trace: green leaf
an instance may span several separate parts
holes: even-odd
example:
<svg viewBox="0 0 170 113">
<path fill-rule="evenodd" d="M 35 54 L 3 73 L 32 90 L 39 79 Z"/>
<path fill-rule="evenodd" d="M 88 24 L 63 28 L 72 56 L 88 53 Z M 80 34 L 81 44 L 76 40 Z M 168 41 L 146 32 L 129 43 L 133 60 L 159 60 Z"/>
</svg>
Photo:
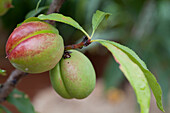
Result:
<svg viewBox="0 0 170 113">
<path fill-rule="evenodd" d="M 149 113 L 150 103 L 150 96 L 151 98 L 149 86 L 144 74 L 138 65 L 131 60 L 126 53 L 125 53 L 120 49 L 116 47 L 112 44 L 107 42 L 108 41 L 97 41 L 100 43 L 104 46 L 111 52 L 115 59 L 120 65 L 119 67 L 120 69 L 124 74 L 128 80 L 131 84 L 133 88 L 135 91 L 137 98 L 137 100 L 140 105 L 141 109 L 141 113 Z"/>
<path fill-rule="evenodd" d="M 1 105 L 0 106 L 0 113 L 13 113 L 11 112 L 5 107 Z"/>
<path fill-rule="evenodd" d="M 0 69 L 0 75 L 1 75 L 5 76 L 6 74 L 6 70 L 4 70 Z"/>
<path fill-rule="evenodd" d="M 23 23 L 17 24 L 17 28 L 18 27 L 24 23 L 34 21 L 39 21 L 41 20 L 36 17 L 31 17 L 27 19 L 22 22 Z"/>
<path fill-rule="evenodd" d="M 35 113 L 33 106 L 30 101 L 28 97 L 25 93 L 21 92 L 16 89 L 14 89 L 7 98 L 7 101 L 15 106 L 16 106 L 17 109 L 22 113 Z"/>
<path fill-rule="evenodd" d="M 92 40 L 95 41 L 102 43 L 110 44 L 123 52 L 125 53 L 123 54 L 126 54 L 131 60 L 133 62 L 140 68 L 145 76 L 145 79 L 146 77 L 148 83 L 152 90 L 156 100 L 158 108 L 162 111 L 164 112 L 163 106 L 162 103 L 162 91 L 160 86 L 157 82 L 156 78 L 154 76 L 147 68 L 145 63 L 140 59 L 136 53 L 127 47 L 126 47 L 115 42 L 103 40 Z M 119 57 L 121 57 L 120 55 Z"/>
<path fill-rule="evenodd" d="M 49 8 L 49 6 L 43 6 L 45 7 L 41 7 L 37 9 L 35 9 L 29 12 L 25 17 L 26 19 L 32 17 L 34 17 L 42 11 Z"/>
<path fill-rule="evenodd" d="M 31 17 L 27 19 L 22 22 L 23 23 L 29 22 L 32 21 L 39 21 L 41 20 L 36 17 Z"/>
<path fill-rule="evenodd" d="M 41 20 L 51 20 L 64 23 L 72 26 L 80 30 L 89 38 L 91 38 L 89 36 L 83 28 L 74 20 L 70 17 L 65 16 L 61 14 L 55 13 L 54 13 L 47 15 L 41 14 L 37 17 Z"/>
<path fill-rule="evenodd" d="M 104 18 L 105 16 L 107 18 L 112 14 L 108 13 L 107 13 L 97 10 L 95 14 L 93 15 L 92 20 L 92 25 L 93 29 L 91 37 L 93 37 L 95 31 L 101 22 Z"/>
</svg>

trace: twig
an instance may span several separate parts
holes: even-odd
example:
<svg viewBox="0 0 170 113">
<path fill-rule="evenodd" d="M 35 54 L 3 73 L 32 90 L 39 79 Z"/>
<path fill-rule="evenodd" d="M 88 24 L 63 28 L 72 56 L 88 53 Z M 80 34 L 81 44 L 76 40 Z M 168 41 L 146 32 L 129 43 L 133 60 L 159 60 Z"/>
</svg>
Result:
<svg viewBox="0 0 170 113">
<path fill-rule="evenodd" d="M 84 37 L 83 41 L 77 44 L 74 44 L 65 46 L 65 50 L 74 49 L 78 48 L 81 49 L 85 46 L 88 46 L 91 42 L 91 40 L 86 37 Z"/>
<path fill-rule="evenodd" d="M 0 86 L 0 103 L 1 103 L 6 100 L 7 97 L 19 82 L 24 76 L 28 74 L 29 73 L 25 73 L 19 70 L 15 69 L 10 75 L 8 79 L 7 79 L 5 83 Z M 64 1 L 65 0 L 53 0 L 53 1 L 50 6 L 48 13 L 49 14 L 54 12 L 58 12 L 61 7 L 61 6 Z M 52 22 L 47 22 L 50 23 Z"/>
</svg>

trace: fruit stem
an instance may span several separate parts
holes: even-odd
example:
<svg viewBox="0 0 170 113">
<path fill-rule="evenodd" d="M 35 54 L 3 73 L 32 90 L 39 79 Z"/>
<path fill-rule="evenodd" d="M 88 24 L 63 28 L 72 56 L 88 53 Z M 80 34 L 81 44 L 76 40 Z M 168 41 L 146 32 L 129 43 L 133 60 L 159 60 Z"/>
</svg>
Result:
<svg viewBox="0 0 170 113">
<path fill-rule="evenodd" d="M 91 44 L 91 39 L 89 39 L 86 35 L 84 38 L 83 36 L 83 41 L 77 44 L 74 44 L 65 46 L 64 50 L 65 48 L 65 50 L 74 49 L 78 49 L 76 48 L 81 49 L 85 46 L 89 46 L 87 45 Z"/>
</svg>

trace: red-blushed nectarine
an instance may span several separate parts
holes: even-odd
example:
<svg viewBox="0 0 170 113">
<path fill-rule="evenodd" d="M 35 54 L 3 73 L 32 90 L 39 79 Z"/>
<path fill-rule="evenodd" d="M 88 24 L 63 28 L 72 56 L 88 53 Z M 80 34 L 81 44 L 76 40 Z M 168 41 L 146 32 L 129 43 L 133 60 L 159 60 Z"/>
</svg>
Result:
<svg viewBox="0 0 170 113">
<path fill-rule="evenodd" d="M 6 45 L 6 53 L 9 60 L 15 68 L 28 73 L 39 73 L 47 71 L 53 68 L 60 60 L 63 54 L 64 50 L 64 46 L 62 37 L 59 35 L 58 30 L 49 24 L 44 22 L 38 21 L 30 21 L 32 22 L 27 22 L 22 24 L 13 31 L 9 37 L 9 38 Z"/>
</svg>

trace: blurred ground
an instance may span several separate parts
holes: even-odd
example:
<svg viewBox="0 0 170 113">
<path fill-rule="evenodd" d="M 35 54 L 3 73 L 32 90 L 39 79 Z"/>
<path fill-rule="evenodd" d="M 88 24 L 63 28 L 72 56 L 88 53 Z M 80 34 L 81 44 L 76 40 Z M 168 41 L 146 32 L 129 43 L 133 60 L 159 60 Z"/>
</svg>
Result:
<svg viewBox="0 0 170 113">
<path fill-rule="evenodd" d="M 118 93 L 121 91 L 117 90 L 113 91 L 112 94 L 112 98 L 109 96 L 104 95 L 104 91 L 103 84 L 101 80 L 100 79 L 97 83 L 96 87 L 92 94 L 88 97 L 86 99 L 80 100 L 73 99 L 69 100 L 61 98 L 53 89 L 52 87 L 47 88 L 41 91 L 35 96 L 33 100 L 33 104 L 38 113 L 139 113 L 138 110 L 136 102 L 136 98 L 132 89 L 130 85 L 128 84 L 126 84 L 126 89 L 124 92 Z M 150 113 L 161 113 L 163 112 L 159 111 L 153 98 L 153 95 L 152 97 L 151 108 Z M 170 112 L 165 112 L 168 113 Z"/>
</svg>

